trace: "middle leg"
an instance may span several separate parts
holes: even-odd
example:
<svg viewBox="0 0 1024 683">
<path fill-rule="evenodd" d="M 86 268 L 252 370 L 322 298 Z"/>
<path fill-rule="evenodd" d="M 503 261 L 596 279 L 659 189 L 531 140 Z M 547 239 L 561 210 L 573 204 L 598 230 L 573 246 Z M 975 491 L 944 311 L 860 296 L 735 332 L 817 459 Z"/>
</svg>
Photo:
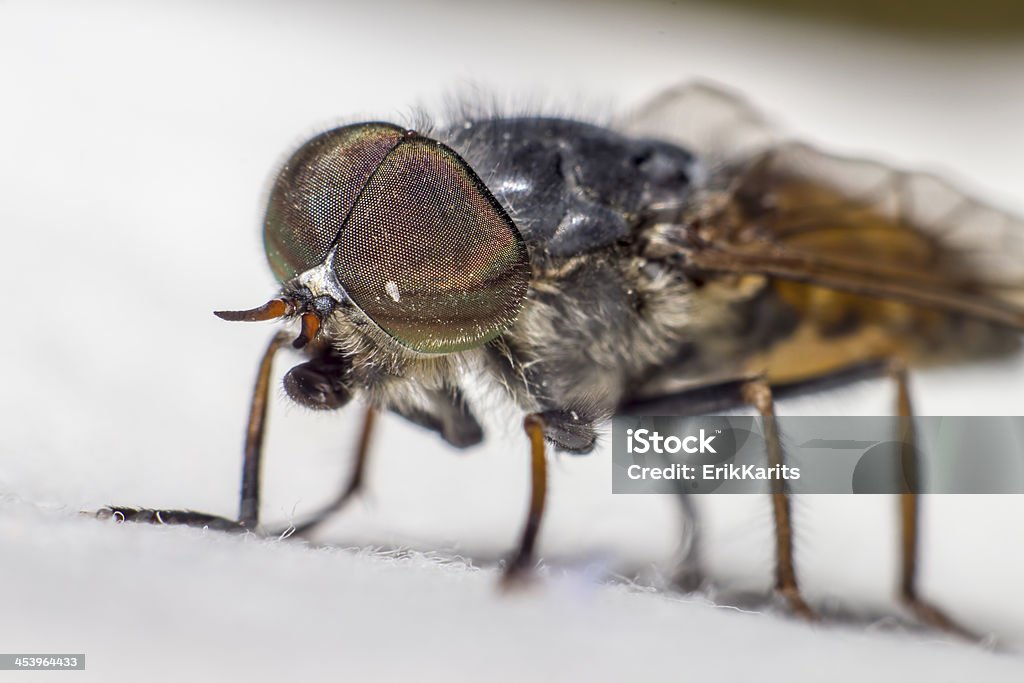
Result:
<svg viewBox="0 0 1024 683">
<path fill-rule="evenodd" d="M 355 458 L 346 482 L 335 499 L 300 523 L 269 532 L 269 536 L 305 536 L 313 531 L 329 518 L 342 509 L 362 490 L 365 472 L 377 411 L 372 405 L 366 405 L 362 427 L 357 444 Z"/>
</svg>

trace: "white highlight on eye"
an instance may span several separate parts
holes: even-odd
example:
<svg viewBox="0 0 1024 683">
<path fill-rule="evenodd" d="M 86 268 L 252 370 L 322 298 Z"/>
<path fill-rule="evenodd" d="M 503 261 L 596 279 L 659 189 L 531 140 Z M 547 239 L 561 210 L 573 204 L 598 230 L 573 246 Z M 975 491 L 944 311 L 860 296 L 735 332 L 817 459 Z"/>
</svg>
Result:
<svg viewBox="0 0 1024 683">
<path fill-rule="evenodd" d="M 388 281 L 385 285 L 385 290 L 390 297 L 396 302 L 399 302 L 401 298 L 397 283 L 394 281 Z"/>
</svg>

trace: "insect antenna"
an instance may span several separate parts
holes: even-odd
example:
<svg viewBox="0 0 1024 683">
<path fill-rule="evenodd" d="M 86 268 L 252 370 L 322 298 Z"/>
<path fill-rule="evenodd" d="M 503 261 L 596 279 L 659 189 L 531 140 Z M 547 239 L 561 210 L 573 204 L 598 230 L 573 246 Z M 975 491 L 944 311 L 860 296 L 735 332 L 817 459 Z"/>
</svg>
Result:
<svg viewBox="0 0 1024 683">
<path fill-rule="evenodd" d="M 227 321 L 265 321 L 285 317 L 294 311 L 294 305 L 282 299 L 273 299 L 260 306 L 252 309 L 236 311 L 214 311 L 215 316 Z"/>
<path fill-rule="evenodd" d="M 329 314 L 333 307 L 334 302 L 327 297 L 321 297 L 305 301 L 297 301 L 285 298 L 272 299 L 263 305 L 252 309 L 237 311 L 214 311 L 215 315 L 224 320 L 249 322 L 273 320 L 301 313 L 300 322 L 300 332 L 292 344 L 294 348 L 300 349 L 307 345 L 317 334 L 321 326 L 323 317 Z"/>
</svg>

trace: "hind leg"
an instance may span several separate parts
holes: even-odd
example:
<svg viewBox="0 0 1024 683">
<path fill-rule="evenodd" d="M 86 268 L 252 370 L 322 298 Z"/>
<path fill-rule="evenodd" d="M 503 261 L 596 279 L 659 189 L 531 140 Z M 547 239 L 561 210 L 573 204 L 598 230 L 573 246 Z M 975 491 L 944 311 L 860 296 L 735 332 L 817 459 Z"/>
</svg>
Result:
<svg viewBox="0 0 1024 683">
<path fill-rule="evenodd" d="M 978 637 L 958 624 L 937 607 L 919 596 L 917 588 L 917 574 L 919 559 L 920 500 L 919 469 L 915 446 L 915 433 L 906 366 L 900 360 L 893 360 L 890 366 L 890 373 L 897 386 L 897 412 L 900 428 L 901 459 L 910 490 L 899 494 L 901 557 L 899 591 L 902 602 L 923 622 L 931 626 L 975 641 Z"/>
</svg>

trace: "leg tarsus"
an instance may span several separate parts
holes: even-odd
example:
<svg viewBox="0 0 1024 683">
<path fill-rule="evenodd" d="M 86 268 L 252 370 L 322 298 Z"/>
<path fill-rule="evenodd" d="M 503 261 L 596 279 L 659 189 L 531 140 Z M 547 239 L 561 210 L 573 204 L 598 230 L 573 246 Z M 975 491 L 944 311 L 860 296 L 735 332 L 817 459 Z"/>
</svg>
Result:
<svg viewBox="0 0 1024 683">
<path fill-rule="evenodd" d="M 237 521 L 214 515 L 187 510 L 163 510 L 117 506 L 108 506 L 94 513 L 93 516 L 99 519 L 112 519 L 117 522 L 127 522 L 166 525 L 178 525 L 202 528 L 206 528 L 233 533 L 241 533 L 252 531 Z"/>
<path fill-rule="evenodd" d="M 982 640 L 981 636 L 962 626 L 950 617 L 942 610 L 928 601 L 923 599 L 912 593 L 908 595 L 905 591 L 901 596 L 901 600 L 906 608 L 910 610 L 920 622 L 928 626 L 977 643 Z"/>
<path fill-rule="evenodd" d="M 506 563 L 500 579 L 500 587 L 502 591 L 511 593 L 526 589 L 533 585 L 536 580 L 535 572 L 537 565 L 532 555 L 528 557 L 517 553 Z"/>
<path fill-rule="evenodd" d="M 796 615 L 808 621 L 817 621 L 819 618 L 816 613 L 804 600 L 797 585 L 776 586 L 777 593 L 784 598 L 791 612 Z"/>
</svg>

